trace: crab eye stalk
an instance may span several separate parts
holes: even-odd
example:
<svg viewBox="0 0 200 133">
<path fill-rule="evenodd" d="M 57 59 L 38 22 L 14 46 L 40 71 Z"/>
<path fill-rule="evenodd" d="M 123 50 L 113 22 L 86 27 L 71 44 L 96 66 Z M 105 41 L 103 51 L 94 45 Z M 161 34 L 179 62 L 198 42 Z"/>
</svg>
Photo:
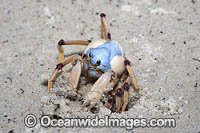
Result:
<svg viewBox="0 0 200 133">
<path fill-rule="evenodd" d="M 92 59 L 92 55 L 93 56 L 91 52 L 89 54 L 90 59 L 91 57 Z"/>
<path fill-rule="evenodd" d="M 96 63 L 97 67 L 98 66 L 102 63 L 101 62 L 99 59 Z"/>
</svg>

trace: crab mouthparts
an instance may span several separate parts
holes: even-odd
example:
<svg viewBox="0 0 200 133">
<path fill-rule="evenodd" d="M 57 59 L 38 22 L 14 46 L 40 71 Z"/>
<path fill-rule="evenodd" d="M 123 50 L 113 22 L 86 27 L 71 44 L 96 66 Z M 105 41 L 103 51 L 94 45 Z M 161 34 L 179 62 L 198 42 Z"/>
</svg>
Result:
<svg viewBox="0 0 200 133">
<path fill-rule="evenodd" d="M 83 72 L 86 77 L 89 76 L 87 77 L 92 77 L 97 78 L 101 76 L 103 72 L 104 71 L 102 71 L 98 68 L 97 67 L 97 66 L 92 64 L 90 59 L 89 61 L 87 58 L 88 57 L 86 57 L 83 62 Z"/>
</svg>

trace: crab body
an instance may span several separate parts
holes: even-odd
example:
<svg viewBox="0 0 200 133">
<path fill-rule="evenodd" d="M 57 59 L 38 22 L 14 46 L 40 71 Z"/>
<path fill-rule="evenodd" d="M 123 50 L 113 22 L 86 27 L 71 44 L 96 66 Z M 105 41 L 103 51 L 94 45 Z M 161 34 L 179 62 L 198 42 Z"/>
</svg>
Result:
<svg viewBox="0 0 200 133">
<path fill-rule="evenodd" d="M 108 108 L 117 112 L 124 112 L 128 103 L 128 95 L 129 85 L 131 81 L 138 92 L 139 88 L 133 72 L 132 67 L 131 69 L 132 63 L 128 60 L 127 60 L 119 43 L 111 40 L 111 35 L 105 17 L 107 16 L 102 12 L 100 16 L 101 18 L 101 35 L 102 35 L 101 39 L 94 41 L 86 40 L 88 41 L 76 40 L 67 41 L 61 40 L 58 43 L 58 50 L 59 52 L 58 63 L 52 74 L 48 83 L 48 90 L 53 87 L 53 82 L 56 78 L 59 72 L 62 71 L 64 66 L 71 63 L 72 65 L 72 69 L 70 75 L 68 79 L 68 84 L 76 94 L 81 74 L 87 78 L 91 78 L 95 79 L 95 83 L 85 97 L 83 105 L 84 108 L 88 103 L 90 104 L 89 109 L 97 104 L 105 93 L 107 92 L 107 97 L 108 95 L 107 101 L 104 106 Z M 85 50 L 80 54 L 75 54 L 71 56 L 64 60 L 64 52 L 63 45 L 82 45 L 87 46 Z M 111 86 L 111 90 L 107 88 L 108 84 L 112 85 Z"/>
<path fill-rule="evenodd" d="M 102 39 L 100 40 L 95 41 L 91 43 L 90 43 L 84 52 L 85 56 L 84 57 L 83 66 L 83 70 L 82 74 L 92 78 L 98 78 L 100 77 L 102 73 L 107 72 L 111 70 L 113 70 L 116 74 L 121 75 L 121 74 L 125 69 L 123 61 L 124 61 L 124 57 L 123 59 L 124 54 L 122 48 L 119 43 L 118 43 L 114 41 L 107 41 Z M 116 69 L 117 68 L 119 69 Z"/>
</svg>

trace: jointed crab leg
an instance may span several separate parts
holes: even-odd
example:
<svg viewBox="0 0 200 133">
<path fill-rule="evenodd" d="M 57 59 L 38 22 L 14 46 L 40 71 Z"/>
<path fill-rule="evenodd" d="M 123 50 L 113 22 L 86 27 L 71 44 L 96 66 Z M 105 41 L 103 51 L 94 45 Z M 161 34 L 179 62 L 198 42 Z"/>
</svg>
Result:
<svg viewBox="0 0 200 133">
<path fill-rule="evenodd" d="M 117 84 L 119 81 L 118 77 L 117 79 L 116 79 L 111 82 L 112 88 L 115 88 Z"/>
<path fill-rule="evenodd" d="M 124 63 L 126 67 L 130 77 L 131 77 L 132 82 L 137 92 L 138 90 L 139 92 L 139 89 L 137 81 L 134 75 L 134 73 L 131 67 L 132 65 L 130 61 L 129 60 L 125 60 Z"/>
<path fill-rule="evenodd" d="M 115 98 L 117 97 L 113 95 L 116 95 L 119 87 L 121 88 L 121 86 L 124 81 L 127 77 L 127 74 L 123 74 L 120 78 L 121 79 L 117 78 L 116 79 L 112 81 L 112 87 L 114 88 L 110 95 L 109 94 L 107 102 L 103 105 L 106 107 L 110 109 L 111 109 L 114 101 L 114 97 L 117 102 L 117 105 L 115 105 L 115 108 L 119 108 L 120 111 L 120 107 L 121 103 L 120 97 Z"/>
<path fill-rule="evenodd" d="M 115 110 L 116 112 L 120 112 L 121 103 L 121 99 L 123 91 L 123 87 L 122 89 L 123 84 L 127 77 L 127 74 L 124 73 L 120 78 L 119 83 L 117 86 L 117 88 L 116 86 L 114 90 L 115 100 Z"/>
<path fill-rule="evenodd" d="M 55 79 L 58 73 L 63 67 L 71 62 L 72 62 L 72 61 L 75 57 L 80 56 L 76 54 L 74 55 L 73 55 L 67 58 L 67 59 L 60 63 L 56 65 L 56 67 L 54 71 L 53 70 L 53 74 L 52 74 L 48 83 L 48 90 L 49 92 L 51 87 L 52 89 L 53 83 L 53 82 Z"/>
<path fill-rule="evenodd" d="M 115 98 L 115 111 L 119 113 L 120 111 L 121 104 L 123 105 L 122 108 L 122 112 L 124 112 L 128 103 L 128 94 L 129 86 L 131 79 L 129 78 L 131 77 L 126 77 L 125 75 L 121 77 L 120 82 L 118 86 L 116 91 L 115 92 L 116 97 Z M 123 96 L 123 104 L 122 101 L 122 94 Z M 124 79 L 125 77 L 127 78 L 125 79 Z"/>
<path fill-rule="evenodd" d="M 67 59 L 62 62 L 63 66 L 64 66 L 72 62 L 75 58 L 79 57 L 79 55 L 78 54 L 74 54 L 74 55 L 69 56 Z"/>
<path fill-rule="evenodd" d="M 126 79 L 127 79 L 128 75 L 125 73 L 121 75 L 120 79 L 117 79 L 118 83 L 116 87 L 114 89 L 114 94 L 118 93 L 117 92 L 117 89 L 122 87 L 122 82 L 123 84 Z"/>
<path fill-rule="evenodd" d="M 68 41 L 60 40 L 58 43 L 58 48 L 59 54 L 58 63 L 61 63 L 64 59 L 64 50 L 62 46 L 63 45 L 83 45 L 87 46 L 91 41 L 90 40 L 86 41 L 78 40 L 74 40 Z"/>
<path fill-rule="evenodd" d="M 72 61 L 73 68 L 72 68 L 68 82 L 69 86 L 73 89 L 74 92 L 77 92 L 77 89 L 81 73 L 83 64 L 82 63 L 83 61 L 81 56 L 76 56 L 78 57 L 74 58 L 73 63 Z"/>
<path fill-rule="evenodd" d="M 130 81 L 130 77 L 128 77 L 125 82 L 123 86 L 124 93 L 123 96 L 123 101 L 122 112 L 124 112 L 128 103 L 128 93 Z"/>
<path fill-rule="evenodd" d="M 50 92 L 50 88 L 51 89 L 53 85 L 53 81 L 54 81 L 57 75 L 59 70 L 57 68 L 53 71 L 53 75 L 52 73 L 50 80 L 48 82 L 48 92 Z"/>
<path fill-rule="evenodd" d="M 114 98 L 115 97 L 111 94 L 110 96 L 109 94 L 109 97 L 107 101 L 107 102 L 103 105 L 109 109 L 111 109 L 113 104 Z"/>
<path fill-rule="evenodd" d="M 118 114 L 120 111 L 121 103 L 122 89 L 123 88 L 118 88 L 115 95 L 116 95 L 115 102 L 115 110 Z"/>
<path fill-rule="evenodd" d="M 110 41 L 111 40 L 111 36 L 110 31 L 108 25 L 106 21 L 106 17 L 105 19 L 106 15 L 107 14 L 102 13 L 100 14 L 101 20 L 101 27 L 102 37 L 105 41 L 106 40 Z"/>
</svg>

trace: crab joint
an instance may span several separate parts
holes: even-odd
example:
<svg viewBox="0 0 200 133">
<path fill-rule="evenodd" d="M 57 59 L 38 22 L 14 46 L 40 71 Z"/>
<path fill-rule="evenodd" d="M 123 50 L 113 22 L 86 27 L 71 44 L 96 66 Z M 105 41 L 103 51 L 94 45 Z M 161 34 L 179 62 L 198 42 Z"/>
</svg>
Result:
<svg viewBox="0 0 200 133">
<path fill-rule="evenodd" d="M 74 66 L 76 65 L 78 61 L 82 62 L 82 60 L 80 59 L 76 59 L 71 63 L 73 67 Z"/>
<path fill-rule="evenodd" d="M 126 82 L 124 85 L 124 91 L 127 91 L 128 93 L 129 88 L 129 84 Z"/>
<path fill-rule="evenodd" d="M 102 17 L 106 17 L 106 14 L 102 13 L 99 15 Z"/>
<path fill-rule="evenodd" d="M 111 104 L 112 104 L 113 100 L 113 97 L 112 97 L 108 99 L 108 103 Z"/>
<path fill-rule="evenodd" d="M 61 70 L 62 69 L 64 65 L 61 63 L 60 63 L 56 65 L 56 69 Z"/>
<path fill-rule="evenodd" d="M 58 45 L 64 45 L 64 43 L 65 43 L 63 39 L 61 39 L 58 43 Z"/>
<path fill-rule="evenodd" d="M 76 65 L 78 60 L 77 59 L 72 62 L 72 66 L 75 66 Z"/>
<path fill-rule="evenodd" d="M 124 65 L 127 66 L 127 65 L 130 66 L 131 65 L 130 61 L 126 59 L 124 62 Z"/>
<path fill-rule="evenodd" d="M 113 98 L 115 98 L 111 95 L 108 99 L 104 106 L 108 108 L 109 109 L 111 109 L 112 108 L 113 100 L 114 102 Z"/>
<path fill-rule="evenodd" d="M 115 80 L 117 77 L 116 73 L 113 71 L 112 72 L 111 77 L 111 81 Z"/>
</svg>

